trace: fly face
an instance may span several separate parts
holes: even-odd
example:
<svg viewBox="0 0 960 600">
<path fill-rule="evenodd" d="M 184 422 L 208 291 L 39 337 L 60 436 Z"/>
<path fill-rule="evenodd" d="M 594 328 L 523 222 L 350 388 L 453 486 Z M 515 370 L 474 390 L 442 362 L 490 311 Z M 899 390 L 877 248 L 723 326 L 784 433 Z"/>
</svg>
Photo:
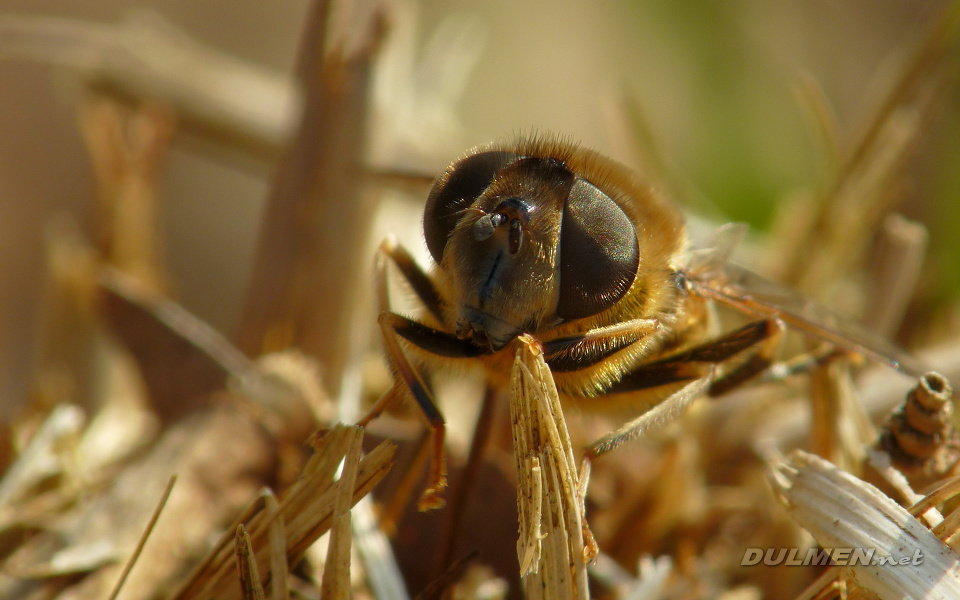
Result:
<svg viewBox="0 0 960 600">
<path fill-rule="evenodd" d="M 441 265 L 450 276 L 454 291 L 453 304 L 456 308 L 457 334 L 470 336 L 498 350 L 522 332 L 535 330 L 543 320 L 554 314 L 557 301 L 556 244 L 564 201 L 573 181 L 573 175 L 560 164 L 548 159 L 519 159 L 497 173 L 496 178 L 471 206 L 451 234 Z"/>
<path fill-rule="evenodd" d="M 640 259 L 634 225 L 614 201 L 597 187 L 576 175 L 562 160 L 554 157 L 522 156 L 505 150 L 476 153 L 454 164 L 435 185 L 425 210 L 424 227 L 429 249 L 447 277 L 452 291 L 451 308 L 457 335 L 474 340 L 480 346 L 497 351 L 522 334 L 595 314 L 613 305 L 632 286 Z"/>
</svg>

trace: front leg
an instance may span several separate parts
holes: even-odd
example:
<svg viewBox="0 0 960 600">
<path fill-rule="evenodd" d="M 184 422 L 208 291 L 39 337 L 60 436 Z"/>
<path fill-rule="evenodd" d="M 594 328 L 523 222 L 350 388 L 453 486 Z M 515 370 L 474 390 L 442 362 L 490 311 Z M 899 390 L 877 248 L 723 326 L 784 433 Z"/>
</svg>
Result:
<svg viewBox="0 0 960 600">
<path fill-rule="evenodd" d="M 432 433 L 433 457 L 428 484 L 421 497 L 417 507 L 421 510 L 429 510 L 444 506 L 443 491 L 447 487 L 446 474 L 445 443 L 445 420 L 434 400 L 430 390 L 418 373 L 411 365 L 399 343 L 397 329 L 409 323 L 405 318 L 393 313 L 383 312 L 378 319 L 387 351 L 388 358 L 401 382 L 384 395 L 358 424 L 364 426 L 381 413 L 403 387 L 410 392 L 421 410 Z"/>
<path fill-rule="evenodd" d="M 433 283 L 404 249 L 388 238 L 378 250 L 376 261 L 377 291 L 381 312 L 378 320 L 383 337 L 388 359 L 398 378 L 398 383 L 382 397 L 357 424 L 364 426 L 379 415 L 405 389 L 410 392 L 424 416 L 432 433 L 433 456 L 428 484 L 417 506 L 423 510 L 443 507 L 443 491 L 446 487 L 445 420 L 434 399 L 431 390 L 408 359 L 399 341 L 400 336 L 418 347 L 435 355 L 464 358 L 479 355 L 478 349 L 467 341 L 389 311 L 386 258 L 392 259 L 424 305 L 439 322 L 440 318 L 440 297 Z"/>
<path fill-rule="evenodd" d="M 416 295 L 437 322 L 442 322 L 441 305 L 441 297 L 433 282 L 403 246 L 399 245 L 393 237 L 389 236 L 381 242 L 376 255 L 376 277 L 379 308 L 380 312 L 390 311 L 390 304 L 387 289 L 386 259 L 391 259 L 398 268 L 401 274 L 410 285 Z"/>
<path fill-rule="evenodd" d="M 418 508 L 425 510 L 443 507 L 442 491 L 446 487 L 445 432 L 445 420 L 434 400 L 430 389 L 410 363 L 398 339 L 403 337 L 421 349 L 439 356 L 466 358 L 479 356 L 483 353 L 474 345 L 451 334 L 428 327 L 410 319 L 390 312 L 383 312 L 378 319 L 383 335 L 388 357 L 404 387 L 410 392 L 421 410 L 433 435 L 433 457 L 429 482 L 418 504 Z M 396 385 L 377 402 L 359 423 L 362 427 L 382 412 L 399 390 Z"/>
<path fill-rule="evenodd" d="M 660 324 L 658 320 L 653 318 L 638 318 L 609 326 L 597 328 L 566 337 L 546 340 L 542 342 L 545 359 L 552 372 L 574 371 L 599 362 L 659 330 Z"/>
</svg>

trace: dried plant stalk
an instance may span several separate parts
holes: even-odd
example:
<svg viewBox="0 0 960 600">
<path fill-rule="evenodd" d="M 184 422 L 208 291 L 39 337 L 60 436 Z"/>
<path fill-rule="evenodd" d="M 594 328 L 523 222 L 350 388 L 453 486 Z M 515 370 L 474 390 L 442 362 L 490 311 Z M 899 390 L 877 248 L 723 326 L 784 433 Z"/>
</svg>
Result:
<svg viewBox="0 0 960 600">
<path fill-rule="evenodd" d="M 79 118 L 96 177 L 100 232 L 99 250 L 104 261 L 136 279 L 139 284 L 152 291 L 163 290 L 168 279 L 162 267 L 160 240 L 160 212 L 159 183 L 176 127 L 176 115 L 167 107 L 155 103 L 144 106 L 129 115 L 115 100 L 99 97 L 83 106 Z"/>
<path fill-rule="evenodd" d="M 353 541 L 357 553 L 361 558 L 370 587 L 376 598 L 384 600 L 405 600 L 409 599 L 404 582 L 386 534 L 378 526 L 372 499 L 368 495 L 354 506 L 351 520 L 353 524 Z"/>
<path fill-rule="evenodd" d="M 901 322 L 920 276 L 922 263 L 927 250 L 929 235 L 924 224 L 910 221 L 897 214 L 891 214 L 884 219 L 877 243 L 871 276 L 869 297 L 875 299 L 867 308 L 864 321 L 884 336 L 894 337 Z"/>
<path fill-rule="evenodd" d="M 348 600 L 350 596 L 351 517 L 350 512 L 352 491 L 355 483 L 361 450 L 362 430 L 358 428 L 349 430 L 351 434 L 344 462 L 344 467 L 339 481 L 333 516 L 333 524 L 330 535 L 326 560 L 324 567 L 321 594 L 321 600 Z"/>
<path fill-rule="evenodd" d="M 914 491 L 904 474 L 892 465 L 889 454 L 875 448 L 868 451 L 864 472 L 864 478 L 871 483 L 878 483 L 880 487 L 903 506 L 916 507 L 925 497 Z M 934 527 L 943 521 L 943 517 L 936 508 L 928 508 L 922 512 L 917 512 L 911 507 L 910 512 L 915 516 L 924 520 L 929 527 Z M 875 482 L 872 477 L 874 473 L 880 478 L 881 482 Z"/>
<path fill-rule="evenodd" d="M 584 542 L 582 510 L 579 497 L 579 478 L 571 444 L 553 378 L 544 360 L 539 344 L 532 336 L 524 335 L 515 342 L 516 354 L 511 379 L 511 413 L 518 481 L 518 512 L 520 516 L 520 536 L 518 542 L 518 555 L 528 598 L 588 598 L 586 571 L 586 558 L 589 552 Z"/>
<path fill-rule="evenodd" d="M 40 325 L 37 338 L 35 377 L 32 385 L 38 410 L 45 412 L 57 404 L 74 403 L 89 411 L 103 401 L 103 396 L 97 393 L 96 381 L 108 361 L 105 356 L 105 344 L 96 323 L 96 285 L 95 280 L 98 264 L 97 252 L 88 244 L 81 233 L 79 224 L 74 219 L 60 218 L 49 222 L 45 229 L 45 258 L 47 274 L 40 300 Z"/>
<path fill-rule="evenodd" d="M 823 162 L 822 168 L 825 172 L 826 177 L 831 178 L 836 176 L 835 170 L 839 168 L 842 157 L 840 138 L 837 117 L 823 89 L 815 79 L 808 73 L 801 73 L 794 86 L 794 91 L 806 122 L 809 134 L 817 151 L 817 155 Z"/>
<path fill-rule="evenodd" d="M 862 587 L 883 598 L 922 597 L 960 598 L 960 557 L 908 512 L 874 487 L 815 456 L 796 450 L 787 461 L 774 466 L 770 480 L 781 501 L 800 525 L 810 532 L 821 546 L 828 548 L 876 549 L 876 557 L 913 558 L 917 551 L 922 558 L 921 564 L 897 565 L 874 563 L 850 565 L 842 568 L 850 584 Z"/>
<path fill-rule="evenodd" d="M 878 105 L 831 173 L 831 178 L 818 196 L 812 217 L 782 223 L 785 227 L 776 238 L 786 241 L 779 252 L 772 255 L 779 278 L 804 292 L 814 294 L 826 289 L 860 260 L 877 226 L 902 196 L 898 183 L 946 87 L 945 59 L 955 42 L 960 25 L 960 8 L 954 3 L 949 5 L 914 55 L 889 85 L 889 93 L 882 95 Z M 820 111 L 820 118 L 830 119 L 827 111 Z M 834 130 L 835 126 L 828 123 L 823 128 Z"/>
<path fill-rule="evenodd" d="M 300 106 L 299 92 L 290 78 L 217 51 L 202 44 L 155 13 L 139 12 L 122 23 L 114 25 L 59 18 L 6 15 L 0 16 L 0 53 L 75 69 L 90 86 L 118 100 L 136 103 L 146 98 L 173 106 L 185 129 L 273 162 L 290 137 Z"/>
<path fill-rule="evenodd" d="M 811 447 L 816 454 L 850 470 L 859 468 L 865 457 L 865 446 L 876 437 L 876 432 L 863 412 L 850 372 L 848 361 L 838 358 L 814 369 L 811 374 L 811 398 L 812 410 Z"/>
<path fill-rule="evenodd" d="M 172 475 L 168 484 L 154 512 L 144 530 L 138 543 L 131 556 L 125 565 L 117 584 L 110 596 L 108 600 L 115 600 L 120 592 L 128 576 L 130 571 L 135 564 L 141 554 L 147 539 L 155 526 L 160 514 L 168 501 L 171 492 L 176 481 L 176 475 Z"/>
<path fill-rule="evenodd" d="M 235 552 L 242 600 L 265 600 L 265 596 L 258 570 L 250 538 L 242 523 L 236 527 L 235 542 Z"/>
<path fill-rule="evenodd" d="M 909 508 L 910 513 L 914 515 L 922 514 L 929 510 L 950 500 L 960 494 L 960 477 L 953 477 L 943 482 L 928 494 L 920 499 Z"/>
<path fill-rule="evenodd" d="M 313 542 L 329 529 L 333 523 L 338 491 L 345 484 L 343 478 L 334 484 L 334 474 L 356 439 L 358 428 L 337 425 L 324 434 L 315 436 L 312 442 L 315 452 L 304 468 L 301 477 L 281 497 L 279 511 L 286 526 L 286 554 L 288 564 L 295 564 Z M 192 599 L 234 599 L 239 597 L 240 591 L 234 570 L 231 530 L 197 567 L 193 573 L 170 598 L 183 600 Z M 359 461 L 352 493 L 348 495 L 351 505 L 368 493 L 386 474 L 392 464 L 394 445 L 384 441 Z M 256 556 L 258 571 L 266 573 L 270 563 L 269 538 L 271 515 L 262 509 L 259 499 L 237 522 L 246 524 Z M 272 577 L 264 576 L 264 582 L 269 583 Z"/>
<path fill-rule="evenodd" d="M 287 600 L 289 596 L 288 573 L 288 565 L 286 557 L 286 551 L 287 543 L 283 516 L 280 512 L 279 504 L 272 492 L 266 490 L 264 499 L 265 509 L 270 520 L 269 535 L 271 586 L 271 600 Z"/>
<path fill-rule="evenodd" d="M 180 305 L 150 290 L 134 279 L 115 269 L 103 267 L 97 275 L 101 296 L 103 313 L 107 323 L 120 338 L 138 362 L 153 408 L 164 421 L 173 421 L 209 403 L 213 393 L 223 389 L 229 376 L 240 377 L 255 370 L 253 363 L 211 326 L 190 313 Z"/>
<path fill-rule="evenodd" d="M 280 161 L 265 209 L 261 233 L 237 342 L 250 357 L 295 345 L 324 364 L 327 390 L 337 397 L 345 365 L 345 349 L 351 344 L 352 310 L 360 298 L 363 244 L 372 210 L 362 195 L 360 184 L 367 124 L 368 86 L 372 62 L 382 27 L 381 14 L 375 11 L 361 29 L 365 42 L 346 55 L 342 47 L 326 48 L 329 10 L 327 0 L 315 0 L 309 13 L 301 43 L 297 72 L 304 89 L 305 111 L 291 146 Z M 373 2 L 361 2 L 349 8 L 360 12 Z"/>
</svg>

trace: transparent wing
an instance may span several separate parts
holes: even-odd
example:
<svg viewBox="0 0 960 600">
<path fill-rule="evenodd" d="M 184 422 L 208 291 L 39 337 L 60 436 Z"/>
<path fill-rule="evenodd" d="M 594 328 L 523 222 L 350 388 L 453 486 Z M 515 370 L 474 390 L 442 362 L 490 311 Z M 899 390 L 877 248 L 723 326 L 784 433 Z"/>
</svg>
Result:
<svg viewBox="0 0 960 600">
<path fill-rule="evenodd" d="M 709 242 L 691 252 L 687 268 L 680 274 L 681 282 L 691 293 L 733 308 L 743 313 L 759 317 L 776 317 L 792 328 L 827 342 L 839 348 L 851 351 L 915 377 L 922 375 L 926 371 L 916 359 L 890 341 L 872 332 L 851 317 L 841 315 L 812 299 L 750 271 L 725 261 L 743 230 L 738 225 L 721 227 Z"/>
</svg>

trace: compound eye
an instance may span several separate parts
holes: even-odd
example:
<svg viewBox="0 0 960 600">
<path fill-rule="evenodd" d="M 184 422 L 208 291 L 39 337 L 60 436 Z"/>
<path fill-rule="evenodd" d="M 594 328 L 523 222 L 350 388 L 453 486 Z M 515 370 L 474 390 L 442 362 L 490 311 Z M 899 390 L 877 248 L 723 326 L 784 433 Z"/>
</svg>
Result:
<svg viewBox="0 0 960 600">
<path fill-rule="evenodd" d="M 475 201 L 492 182 L 498 172 L 519 158 L 516 154 L 506 151 L 487 151 L 471 155 L 450 166 L 434 185 L 428 198 L 424 212 L 424 233 L 428 249 L 438 265 L 442 260 L 443 252 L 450 234 L 463 216 L 463 212 Z"/>
<path fill-rule="evenodd" d="M 635 279 L 639 263 L 639 247 L 634 225 L 623 211 L 610 197 L 585 180 L 578 179 L 572 187 L 565 204 L 561 225 L 559 247 L 560 273 L 557 315 L 566 320 L 582 318 L 597 314 L 613 305 L 628 291 Z"/>
</svg>

